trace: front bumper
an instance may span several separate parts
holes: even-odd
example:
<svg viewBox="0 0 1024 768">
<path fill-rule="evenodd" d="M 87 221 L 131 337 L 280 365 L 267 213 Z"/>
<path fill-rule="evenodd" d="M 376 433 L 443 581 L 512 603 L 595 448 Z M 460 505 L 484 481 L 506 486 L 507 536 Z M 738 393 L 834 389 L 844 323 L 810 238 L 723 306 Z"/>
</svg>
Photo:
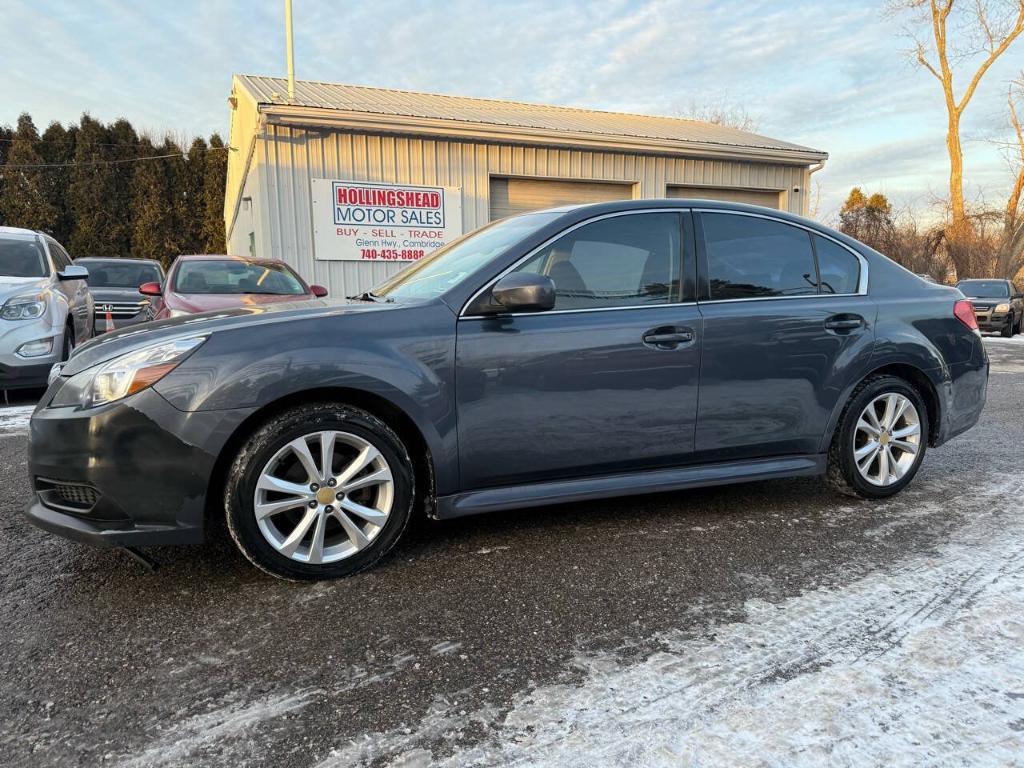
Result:
<svg viewBox="0 0 1024 768">
<path fill-rule="evenodd" d="M 1000 332 L 1006 329 L 1010 325 L 1012 318 L 1009 313 L 994 313 L 990 311 L 980 310 L 976 308 L 975 313 L 979 328 L 983 332 Z"/>
<path fill-rule="evenodd" d="M 24 512 L 28 520 L 44 530 L 81 542 L 103 546 L 140 546 L 197 543 L 202 541 L 208 488 L 221 448 L 251 410 L 236 410 L 188 413 L 177 410 L 151 388 L 116 403 L 92 409 L 46 408 L 58 388 L 57 382 L 47 392 L 31 419 L 28 465 L 34 493 Z"/>
<path fill-rule="evenodd" d="M 59 360 L 62 350 L 64 326 L 54 328 L 46 318 L 36 320 L 20 321 L 0 320 L 0 389 L 16 389 L 45 387 L 50 369 Z M 22 344 L 47 338 L 51 339 L 51 354 L 26 359 L 15 353 Z"/>
</svg>

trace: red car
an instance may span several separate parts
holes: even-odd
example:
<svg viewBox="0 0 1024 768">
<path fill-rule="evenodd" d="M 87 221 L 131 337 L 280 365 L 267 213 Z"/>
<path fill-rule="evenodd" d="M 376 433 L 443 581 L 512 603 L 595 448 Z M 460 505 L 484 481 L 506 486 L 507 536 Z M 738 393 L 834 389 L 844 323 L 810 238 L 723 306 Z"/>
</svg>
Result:
<svg viewBox="0 0 1024 768">
<path fill-rule="evenodd" d="M 233 307 L 305 300 L 324 297 L 328 292 L 323 286 L 308 285 L 287 265 L 279 260 L 217 255 L 184 255 L 177 258 L 171 267 L 163 284 L 152 282 L 141 285 L 138 292 L 153 297 L 156 320 Z"/>
</svg>

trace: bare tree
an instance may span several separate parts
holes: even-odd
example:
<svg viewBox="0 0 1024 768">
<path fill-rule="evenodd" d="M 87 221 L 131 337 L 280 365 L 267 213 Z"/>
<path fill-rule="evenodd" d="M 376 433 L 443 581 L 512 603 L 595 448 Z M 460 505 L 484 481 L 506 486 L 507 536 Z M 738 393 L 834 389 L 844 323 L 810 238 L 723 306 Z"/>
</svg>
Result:
<svg viewBox="0 0 1024 768">
<path fill-rule="evenodd" d="M 903 0 L 895 5 L 895 9 L 908 9 L 917 13 L 919 21 L 930 22 L 930 43 L 916 37 L 914 53 L 917 62 L 938 80 L 943 92 L 947 114 L 947 147 L 950 163 L 950 203 L 954 233 L 968 225 L 963 186 L 963 154 L 961 138 L 961 118 L 986 73 L 1024 31 L 1024 0 L 1006 0 L 997 7 L 986 0 L 974 0 L 973 4 L 961 3 L 968 8 L 951 30 L 951 18 L 957 0 Z M 982 57 L 973 72 L 966 72 L 969 76 L 966 88 L 959 95 L 955 86 L 956 67 L 978 57 Z"/>
<path fill-rule="evenodd" d="M 703 102 L 692 100 L 685 106 L 677 106 L 671 111 L 675 116 L 683 118 L 725 126 L 748 132 L 755 132 L 757 128 L 757 121 L 744 107 L 722 100 Z"/>
<path fill-rule="evenodd" d="M 996 275 L 1000 277 L 1014 278 L 1024 267 L 1024 131 L 1017 103 L 1018 94 L 1024 95 L 1024 72 L 1020 78 L 1010 85 L 1007 100 L 1010 123 L 1013 130 L 1013 140 L 1007 145 L 1009 161 L 1015 176 L 1003 214 L 1003 232 L 997 256 Z"/>
</svg>

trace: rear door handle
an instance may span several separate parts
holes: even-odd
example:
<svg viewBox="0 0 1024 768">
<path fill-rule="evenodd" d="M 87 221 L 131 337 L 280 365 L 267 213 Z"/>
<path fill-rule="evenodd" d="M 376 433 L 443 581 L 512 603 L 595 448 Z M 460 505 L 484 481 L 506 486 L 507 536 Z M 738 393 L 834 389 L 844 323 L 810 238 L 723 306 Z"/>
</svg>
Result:
<svg viewBox="0 0 1024 768">
<path fill-rule="evenodd" d="M 642 337 L 644 344 L 661 349 L 671 349 L 683 344 L 691 343 L 694 339 L 693 329 L 670 326 L 663 326 L 648 330 Z"/>
<path fill-rule="evenodd" d="M 835 315 L 825 320 L 824 327 L 829 330 L 840 333 L 853 331 L 864 326 L 865 322 L 863 318 L 857 315 L 846 314 L 844 315 Z"/>
</svg>

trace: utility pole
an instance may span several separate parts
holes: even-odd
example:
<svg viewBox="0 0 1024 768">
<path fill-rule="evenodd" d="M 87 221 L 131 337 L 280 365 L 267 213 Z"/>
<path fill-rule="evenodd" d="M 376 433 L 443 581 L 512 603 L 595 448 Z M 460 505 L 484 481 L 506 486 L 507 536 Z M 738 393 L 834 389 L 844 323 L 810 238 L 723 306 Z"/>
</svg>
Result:
<svg viewBox="0 0 1024 768">
<path fill-rule="evenodd" d="M 295 83 L 293 41 L 292 12 L 292 4 L 291 0 L 285 0 L 286 47 L 288 84 L 288 101 L 293 103 L 295 95 Z"/>
</svg>

